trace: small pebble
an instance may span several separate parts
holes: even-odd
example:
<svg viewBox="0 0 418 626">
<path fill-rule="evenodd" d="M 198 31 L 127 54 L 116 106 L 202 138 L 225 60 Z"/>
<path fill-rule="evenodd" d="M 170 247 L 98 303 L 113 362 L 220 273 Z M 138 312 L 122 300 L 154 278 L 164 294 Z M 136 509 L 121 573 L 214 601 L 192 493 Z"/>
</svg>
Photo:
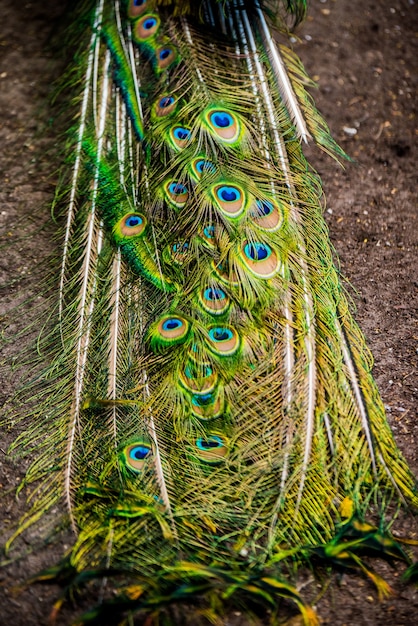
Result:
<svg viewBox="0 0 418 626">
<path fill-rule="evenodd" d="M 357 129 L 353 127 L 349 127 L 345 126 L 343 128 L 344 133 L 350 136 L 353 136 L 357 134 Z"/>
</svg>

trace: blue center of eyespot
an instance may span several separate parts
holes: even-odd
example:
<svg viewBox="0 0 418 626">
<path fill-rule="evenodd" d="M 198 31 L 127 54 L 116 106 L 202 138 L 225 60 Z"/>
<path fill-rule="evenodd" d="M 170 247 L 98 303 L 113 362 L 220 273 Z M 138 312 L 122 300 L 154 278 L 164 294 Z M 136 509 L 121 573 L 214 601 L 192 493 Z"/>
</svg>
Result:
<svg viewBox="0 0 418 626">
<path fill-rule="evenodd" d="M 146 446 L 139 445 L 132 448 L 129 453 L 130 458 L 131 458 L 138 461 L 143 460 L 150 452 L 150 448 Z"/>
<path fill-rule="evenodd" d="M 267 244 L 257 243 L 252 243 L 250 244 L 246 244 L 244 248 L 244 253 L 246 257 L 254 261 L 260 261 L 264 260 L 269 257 L 271 253 L 271 249 Z"/>
<path fill-rule="evenodd" d="M 169 192 L 174 195 L 181 195 L 187 193 L 187 189 L 185 185 L 182 184 L 177 182 L 174 182 L 169 184 Z"/>
<path fill-rule="evenodd" d="M 160 100 L 159 105 L 160 108 L 166 108 L 173 104 L 174 102 L 174 97 L 172 96 L 165 96 Z"/>
<path fill-rule="evenodd" d="M 226 112 L 215 112 L 210 115 L 210 119 L 213 125 L 217 128 L 227 128 L 233 125 L 234 121 L 232 116 Z"/>
<path fill-rule="evenodd" d="M 209 393 L 210 394 L 197 395 L 193 395 L 192 397 L 192 401 L 193 405 L 201 407 L 207 406 L 214 403 L 214 399 L 213 395 Z"/>
<path fill-rule="evenodd" d="M 178 140 L 184 140 L 188 139 L 191 133 L 191 131 L 187 129 L 181 127 L 177 127 L 174 131 L 174 137 Z"/>
<path fill-rule="evenodd" d="M 266 216 L 272 213 L 273 211 L 273 205 L 269 201 L 263 200 L 256 200 L 256 203 L 258 211 L 257 211 L 260 216 Z"/>
<path fill-rule="evenodd" d="M 144 26 L 145 30 L 149 30 L 153 28 L 157 23 L 157 20 L 154 18 L 149 18 L 143 23 L 143 28 Z"/>
<path fill-rule="evenodd" d="M 233 333 L 230 329 L 222 327 L 215 327 L 217 328 L 212 328 L 209 332 L 209 336 L 212 341 L 217 342 L 227 341 L 233 338 Z"/>
<path fill-rule="evenodd" d="M 142 218 L 140 216 L 134 215 L 130 215 L 125 221 L 125 226 L 132 228 L 142 224 L 143 222 Z"/>
<path fill-rule="evenodd" d="M 210 239 L 214 238 L 215 233 L 215 229 L 214 225 L 207 225 L 203 230 L 204 236 Z"/>
<path fill-rule="evenodd" d="M 168 48 L 164 48 L 166 49 L 161 50 L 159 54 L 159 56 L 160 60 L 164 60 L 168 58 L 172 52 L 172 50 Z"/>
<path fill-rule="evenodd" d="M 133 5 L 136 6 L 143 6 L 141 5 L 145 4 L 146 0 L 134 0 L 134 1 Z"/>
<path fill-rule="evenodd" d="M 221 186 L 217 191 L 217 195 L 219 199 L 225 202 L 232 202 L 236 201 L 241 197 L 241 193 L 237 188 L 228 186 Z"/>
<path fill-rule="evenodd" d="M 196 170 L 201 174 L 205 171 L 212 173 L 216 170 L 215 166 L 209 161 L 205 160 L 201 159 L 203 160 L 199 160 L 196 164 Z"/>
<path fill-rule="evenodd" d="M 189 244 L 190 243 L 186 242 L 182 244 L 174 244 L 172 247 L 173 252 L 176 253 L 183 253 L 183 254 L 187 252 L 189 248 Z"/>
<path fill-rule="evenodd" d="M 226 295 L 224 291 L 218 288 L 217 289 L 213 288 L 209 288 L 204 291 L 204 298 L 211 301 L 218 300 L 222 300 L 226 298 Z"/>
<path fill-rule="evenodd" d="M 204 451 L 212 449 L 219 448 L 224 446 L 223 442 L 221 438 L 217 436 L 213 436 L 206 438 L 198 438 L 196 441 L 196 445 L 199 449 Z"/>
<path fill-rule="evenodd" d="M 179 328 L 183 326 L 183 322 L 180 319 L 176 318 L 171 318 L 166 320 L 165 320 L 162 326 L 163 330 L 168 331 L 174 330 Z"/>
</svg>

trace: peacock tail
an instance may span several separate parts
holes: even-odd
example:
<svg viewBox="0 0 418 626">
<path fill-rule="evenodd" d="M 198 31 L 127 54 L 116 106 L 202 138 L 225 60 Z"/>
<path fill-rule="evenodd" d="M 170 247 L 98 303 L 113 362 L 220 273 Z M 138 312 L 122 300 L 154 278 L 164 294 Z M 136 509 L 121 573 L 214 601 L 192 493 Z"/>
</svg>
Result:
<svg viewBox="0 0 418 626">
<path fill-rule="evenodd" d="M 303 157 L 303 144 L 311 140 L 339 160 L 346 156 L 333 141 L 307 90 L 311 83 L 295 53 L 277 42 L 277 32 L 286 33 L 305 16 L 305 0 L 267 1 L 94 0 L 83 4 L 76 19 L 82 43 L 79 57 L 78 98 L 70 151 L 72 171 L 68 186 L 62 262 L 58 285 L 58 322 L 48 340 L 54 355 L 48 370 L 25 388 L 32 405 L 30 425 L 12 447 L 35 458 L 21 487 L 34 483 L 31 506 L 9 543 L 63 500 L 76 538 L 64 564 L 39 578 L 62 577 L 71 589 L 93 579 L 114 579 L 118 593 L 108 598 L 100 585 L 101 604 L 80 618 L 80 623 L 122 623 L 129 613 L 154 617 L 171 602 L 206 602 L 206 616 L 214 621 L 225 603 L 251 601 L 275 608 L 280 597 L 296 604 L 306 624 L 317 624 L 315 614 L 292 584 L 292 571 L 305 564 L 323 563 L 362 572 L 374 580 L 382 596 L 389 588 L 362 559 L 364 553 L 408 561 L 407 555 L 386 530 L 384 516 L 390 506 L 418 504 L 414 480 L 395 445 L 371 372 L 371 357 L 353 317 L 336 269 L 322 212 L 320 182 Z M 365 521 L 375 516 L 378 526 Z"/>
</svg>

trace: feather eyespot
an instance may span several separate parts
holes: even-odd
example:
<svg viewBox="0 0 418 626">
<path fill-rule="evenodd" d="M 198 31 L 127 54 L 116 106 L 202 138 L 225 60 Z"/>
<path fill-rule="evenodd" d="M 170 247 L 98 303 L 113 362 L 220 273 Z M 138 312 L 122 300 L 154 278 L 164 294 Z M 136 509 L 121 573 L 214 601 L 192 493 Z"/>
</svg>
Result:
<svg viewBox="0 0 418 626">
<path fill-rule="evenodd" d="M 174 148 L 178 149 L 182 149 L 186 146 L 189 141 L 191 137 L 191 130 L 187 128 L 180 126 L 175 126 L 170 129 L 170 135 L 169 133 L 170 140 Z"/>
<path fill-rule="evenodd" d="M 161 348 L 165 348 L 185 342 L 190 330 L 190 324 L 182 317 L 175 315 L 166 315 L 153 324 L 149 333 L 150 337 L 151 348 L 158 352 Z"/>
<path fill-rule="evenodd" d="M 209 239 L 214 239 L 215 235 L 215 226 L 213 225 L 209 225 L 204 227 L 203 232 L 204 236 Z"/>
<path fill-rule="evenodd" d="M 229 299 L 227 295 L 224 290 L 218 287 L 210 287 L 202 290 L 199 294 L 199 300 L 204 309 L 210 313 L 214 315 L 221 315 L 228 309 L 229 305 Z"/>
<path fill-rule="evenodd" d="M 165 46 L 160 48 L 156 52 L 157 64 L 158 70 L 163 70 L 170 66 L 176 59 L 177 57 L 176 51 L 173 47 L 169 46 Z"/>
<path fill-rule="evenodd" d="M 231 144 L 236 143 L 240 138 L 241 134 L 241 125 L 238 116 L 231 112 L 221 109 L 211 107 L 204 112 L 204 119 L 211 134 L 225 143 Z"/>
<path fill-rule="evenodd" d="M 174 262 L 179 265 L 182 265 L 189 256 L 190 250 L 190 246 L 188 242 L 184 242 L 182 243 L 176 243 L 171 246 L 171 257 Z"/>
<path fill-rule="evenodd" d="M 130 459 L 137 461 L 143 461 L 150 452 L 150 448 L 143 445 L 134 445 L 136 446 L 130 448 L 128 455 Z"/>
<path fill-rule="evenodd" d="M 244 242 L 242 249 L 244 262 L 248 269 L 257 277 L 267 279 L 273 277 L 277 272 L 280 265 L 278 257 L 276 253 L 268 244 L 259 242 Z"/>
<path fill-rule="evenodd" d="M 198 459 L 206 463 L 220 463 L 227 456 L 228 450 L 225 440 L 221 435 L 213 434 L 204 437 L 200 437 L 195 440 L 195 454 Z"/>
<path fill-rule="evenodd" d="M 255 202 L 255 207 L 248 213 L 257 226 L 265 230 L 273 231 L 278 229 L 282 222 L 282 216 L 276 204 L 268 200 L 257 199 Z"/>
<path fill-rule="evenodd" d="M 222 414 L 224 407 L 222 398 L 220 392 L 210 391 L 209 393 L 209 388 L 201 390 L 205 393 L 194 393 L 191 398 L 191 409 L 193 414 L 201 420 L 210 420 L 215 418 Z"/>
<path fill-rule="evenodd" d="M 142 441 L 138 441 L 131 444 L 124 448 L 121 454 L 121 460 L 123 464 L 133 471 L 137 473 L 141 472 L 143 469 L 147 458 L 151 455 L 152 451 L 150 444 Z"/>
<path fill-rule="evenodd" d="M 209 171 L 207 172 L 213 173 L 217 170 L 216 169 L 213 163 L 208 160 L 205 160 L 201 159 L 196 162 L 196 170 L 199 174 L 203 174 L 204 171 Z"/>
<path fill-rule="evenodd" d="M 188 331 L 188 323 L 183 319 L 179 317 L 173 317 L 169 316 L 159 322 L 158 327 L 161 337 L 167 340 L 175 340 L 177 341 L 184 338 Z"/>
<path fill-rule="evenodd" d="M 218 128 L 227 128 L 233 125 L 234 121 L 232 117 L 229 113 L 225 112 L 218 111 L 211 114 L 210 118 L 214 126 Z"/>
<path fill-rule="evenodd" d="M 264 200 L 256 200 L 256 210 L 252 212 L 252 216 L 262 218 L 270 215 L 273 211 L 273 205 L 271 202 Z"/>
<path fill-rule="evenodd" d="M 215 403 L 216 396 L 213 396 L 213 400 L 209 402 L 209 396 L 214 390 L 218 379 L 218 375 L 208 363 L 199 363 L 193 359 L 189 359 L 184 369 L 179 371 L 179 380 L 183 387 L 192 393 L 192 412 L 200 418 L 204 418 L 207 412 L 204 408 L 204 406 Z M 199 397 L 208 396 L 206 400 L 198 400 L 194 401 L 193 398 L 199 396 Z M 221 406 L 217 401 L 216 411 L 219 411 Z M 212 406 L 211 413 L 213 414 L 214 408 Z"/>
<path fill-rule="evenodd" d="M 220 263 L 213 260 L 213 266 L 215 273 L 216 277 L 224 283 L 233 286 L 238 286 L 239 284 L 238 278 L 234 270 L 224 263 Z"/>
<path fill-rule="evenodd" d="M 233 336 L 233 334 L 231 330 L 226 328 L 221 328 L 215 327 L 217 328 L 212 329 L 209 333 L 210 338 L 214 341 L 219 342 L 229 341 Z"/>
<path fill-rule="evenodd" d="M 270 257 L 272 252 L 270 247 L 266 244 L 258 243 L 252 243 L 244 245 L 244 253 L 247 258 L 253 261 L 262 261 Z"/>
<path fill-rule="evenodd" d="M 216 191 L 219 199 L 225 202 L 233 202 L 239 200 L 240 200 L 241 196 L 240 192 L 236 188 L 230 187 L 225 187 L 225 186 Z"/>
<path fill-rule="evenodd" d="M 178 318 L 170 318 L 163 322 L 162 326 L 162 330 L 167 332 L 171 332 L 179 329 L 183 327 L 183 321 Z"/>
<path fill-rule="evenodd" d="M 191 170 L 190 172 L 192 177 L 197 181 L 201 179 L 204 174 L 213 174 L 216 172 L 216 168 L 214 164 L 210 160 L 200 157 L 194 159 L 191 163 Z"/>
<path fill-rule="evenodd" d="M 168 108 L 173 104 L 175 100 L 173 96 L 163 96 L 165 97 L 161 98 L 158 104 L 159 107 L 163 109 L 167 109 Z"/>
<path fill-rule="evenodd" d="M 145 30 L 152 30 L 157 24 L 157 19 L 153 18 L 148 18 L 150 19 L 146 19 L 143 23 L 143 26 Z"/>
<path fill-rule="evenodd" d="M 170 114 L 175 110 L 177 103 L 176 99 L 171 95 L 165 95 L 158 100 L 154 105 L 155 111 L 155 115 L 158 117 L 162 117 L 166 116 Z"/>
<path fill-rule="evenodd" d="M 147 6 L 147 0 L 130 0 L 127 11 L 128 17 L 131 18 L 139 17 L 146 10 Z"/>
<path fill-rule="evenodd" d="M 169 184 L 169 188 L 168 188 L 170 193 L 176 196 L 183 195 L 187 193 L 187 189 L 185 185 L 184 185 L 180 183 L 174 182 Z"/>
<path fill-rule="evenodd" d="M 195 406 L 202 407 L 206 407 L 214 403 L 214 395 L 210 393 L 206 393 L 202 395 L 194 395 L 192 399 L 192 401 Z"/>
<path fill-rule="evenodd" d="M 205 394 L 210 393 L 214 390 L 217 380 L 217 375 L 209 364 L 199 363 L 193 361 L 189 361 L 184 369 L 179 372 L 179 379 L 184 388 L 193 393 Z"/>
<path fill-rule="evenodd" d="M 138 215 L 130 215 L 129 217 L 125 219 L 125 226 L 129 228 L 135 228 L 142 225 L 144 223 L 143 222 L 142 218 Z"/>
<path fill-rule="evenodd" d="M 191 398 L 191 408 L 193 415 L 201 420 L 211 420 L 220 416 L 224 411 L 224 406 L 223 395 L 219 391 L 215 391 L 216 377 L 214 379 L 210 378 L 209 380 L 212 384 L 206 386 L 192 391 L 195 391 Z"/>
<path fill-rule="evenodd" d="M 230 356 L 234 354 L 238 351 L 240 344 L 240 339 L 236 330 L 228 326 L 215 326 L 210 328 L 208 332 L 209 346 L 212 352 L 221 356 Z"/>
<path fill-rule="evenodd" d="M 133 28 L 133 38 L 136 43 L 142 43 L 153 37 L 157 32 L 159 28 L 160 24 L 160 17 L 156 14 L 147 14 L 135 22 Z"/>
<path fill-rule="evenodd" d="M 209 288 L 204 291 L 204 298 L 207 300 L 212 302 L 217 301 L 221 301 L 226 299 L 226 295 L 224 291 L 222 289 L 218 288 Z"/>
<path fill-rule="evenodd" d="M 173 130 L 173 134 L 175 138 L 179 141 L 183 141 L 187 140 L 190 136 L 190 130 L 181 127 L 177 127 Z"/>
<path fill-rule="evenodd" d="M 230 218 L 236 218 L 242 213 L 245 207 L 245 195 L 244 190 L 236 185 L 222 184 L 223 185 L 218 185 L 213 188 L 213 195 L 216 203 L 224 215 Z"/>
<path fill-rule="evenodd" d="M 173 244 L 172 249 L 173 253 L 177 255 L 182 255 L 186 254 L 189 250 L 189 243 L 187 242 L 182 243 L 184 244 Z"/>
<path fill-rule="evenodd" d="M 200 235 L 203 240 L 206 244 L 212 248 L 216 248 L 216 230 L 215 225 L 211 224 L 209 224 L 202 228 L 200 232 Z"/>
<path fill-rule="evenodd" d="M 170 181 L 165 184 L 164 188 L 166 197 L 169 202 L 173 205 L 178 208 L 182 208 L 186 203 L 189 197 L 189 193 L 187 187 L 183 184 L 177 181 Z"/>
<path fill-rule="evenodd" d="M 146 222 L 145 217 L 138 213 L 129 213 L 123 217 L 115 227 L 115 233 L 123 236 L 124 237 L 129 237 L 141 235 L 144 231 L 146 226 Z"/>
</svg>

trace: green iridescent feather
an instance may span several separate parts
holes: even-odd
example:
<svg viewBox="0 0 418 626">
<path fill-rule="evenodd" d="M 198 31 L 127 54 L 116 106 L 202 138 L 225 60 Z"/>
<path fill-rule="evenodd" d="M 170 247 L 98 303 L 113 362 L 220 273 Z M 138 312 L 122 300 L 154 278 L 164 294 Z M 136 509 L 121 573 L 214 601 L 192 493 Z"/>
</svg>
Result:
<svg viewBox="0 0 418 626">
<path fill-rule="evenodd" d="M 281 10 L 301 21 L 306 2 L 210 2 L 192 3 L 155 1 L 122 3 L 101 0 L 84 10 L 92 22 L 79 80 L 81 105 L 73 147 L 74 165 L 69 191 L 60 286 L 60 320 L 50 342 L 61 336 L 63 342 L 48 371 L 29 387 L 38 407 L 31 413 L 31 425 L 12 447 L 35 457 L 23 485 L 38 481 L 34 501 L 8 545 L 57 502 L 65 501 L 76 540 L 64 564 L 38 577 L 45 580 L 60 578 L 71 592 L 96 578 L 113 579 L 119 593 L 80 618 L 80 623 L 122 623 L 128 614 L 157 616 L 169 603 L 205 602 L 212 620 L 222 613 L 222 605 L 239 606 L 249 600 L 273 608 L 285 597 L 298 607 L 306 624 L 317 624 L 317 617 L 292 584 L 291 568 L 319 562 L 367 574 L 384 594 L 386 585 L 361 558 L 371 552 L 389 560 L 409 558 L 384 529 L 365 523 L 373 504 L 382 516 L 389 502 L 417 505 L 414 480 L 394 443 L 371 372 L 371 358 L 351 314 L 335 268 L 322 212 L 320 182 L 305 160 L 300 144 L 311 139 L 338 158 L 343 156 L 304 88 L 310 84 L 295 53 L 276 44 L 276 27 L 287 33 Z"/>
</svg>

